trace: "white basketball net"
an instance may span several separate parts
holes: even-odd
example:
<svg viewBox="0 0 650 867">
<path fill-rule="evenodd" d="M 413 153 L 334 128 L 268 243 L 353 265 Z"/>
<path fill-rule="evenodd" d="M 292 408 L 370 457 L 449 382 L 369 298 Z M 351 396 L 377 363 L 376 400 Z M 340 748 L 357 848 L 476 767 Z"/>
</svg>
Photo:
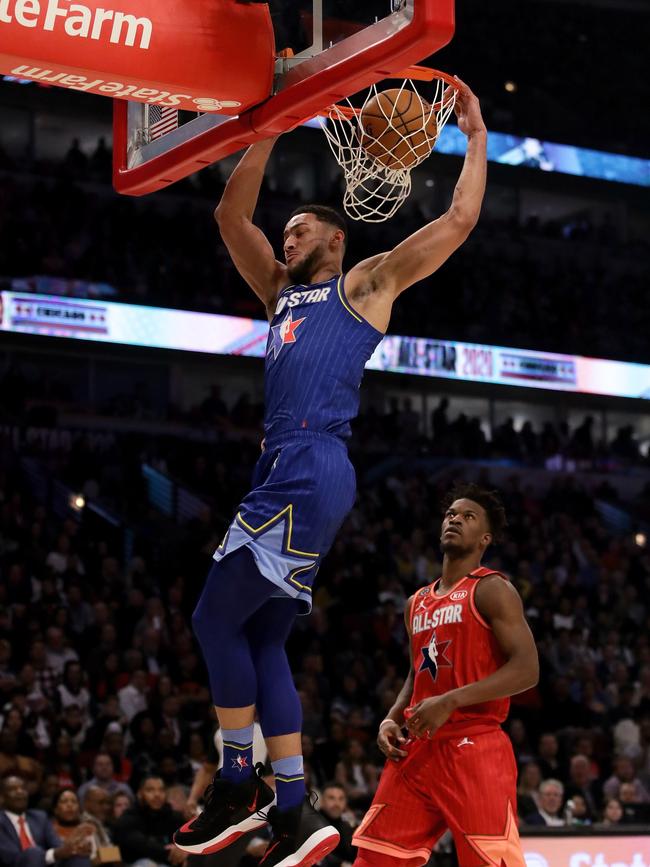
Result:
<svg viewBox="0 0 650 867">
<path fill-rule="evenodd" d="M 408 136 L 393 124 L 393 119 L 400 120 L 396 110 L 397 99 L 389 112 L 384 109 L 383 101 L 379 101 L 378 106 L 388 125 L 377 138 L 372 136 L 362 128 L 361 116 L 368 102 L 380 93 L 376 85 L 372 85 L 361 109 L 354 108 L 347 98 L 343 106 L 333 104 L 319 120 L 335 158 L 343 170 L 345 179 L 344 210 L 351 219 L 369 222 L 382 222 L 392 217 L 409 195 L 411 188 L 411 171 L 429 156 L 441 131 L 454 109 L 457 91 L 454 86 L 449 87 L 443 78 L 434 78 L 435 93 L 430 103 L 419 94 L 413 81 L 406 79 L 399 89 L 400 94 L 405 89 L 413 91 L 420 102 L 422 117 L 416 129 L 410 122 Z M 428 133 L 434 126 L 430 121 L 435 116 L 435 136 Z M 386 146 L 386 138 L 390 139 L 390 147 Z M 368 152 L 368 146 L 372 149 L 374 156 Z"/>
</svg>

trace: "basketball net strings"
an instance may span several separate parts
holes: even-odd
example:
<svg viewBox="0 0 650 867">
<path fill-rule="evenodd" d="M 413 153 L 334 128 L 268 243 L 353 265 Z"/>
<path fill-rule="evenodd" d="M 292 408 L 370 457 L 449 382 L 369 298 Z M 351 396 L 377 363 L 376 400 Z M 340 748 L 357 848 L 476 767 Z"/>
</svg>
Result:
<svg viewBox="0 0 650 867">
<path fill-rule="evenodd" d="M 393 216 L 409 195 L 411 188 L 411 171 L 428 157 L 441 131 L 453 111 L 456 98 L 456 89 L 447 86 L 443 79 L 437 79 L 434 97 L 430 104 L 421 97 L 412 81 L 407 79 L 402 84 L 388 114 L 376 86 L 372 85 L 361 109 L 355 108 L 347 98 L 341 106 L 333 105 L 325 117 L 319 117 L 320 124 L 335 158 L 343 170 L 345 185 L 343 205 L 350 219 L 381 223 Z M 405 89 L 414 91 L 422 109 L 419 125 L 414 129 L 410 121 L 407 135 L 395 125 L 396 115 L 403 122 L 396 108 L 401 94 Z M 363 128 L 361 120 L 364 110 L 372 99 L 379 106 L 387 127 L 377 136 L 370 135 Z M 434 116 L 436 125 L 435 136 L 431 136 L 427 128 Z M 387 134 L 397 136 L 391 147 L 385 145 Z M 418 142 L 414 148 L 411 139 L 416 137 Z M 370 147 L 375 154 L 368 153 Z"/>
</svg>

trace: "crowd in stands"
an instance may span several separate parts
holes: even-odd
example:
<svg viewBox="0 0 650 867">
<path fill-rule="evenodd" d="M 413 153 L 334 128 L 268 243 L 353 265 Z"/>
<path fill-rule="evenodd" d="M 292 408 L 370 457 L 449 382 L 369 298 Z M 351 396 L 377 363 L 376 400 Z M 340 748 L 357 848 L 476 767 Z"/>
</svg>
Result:
<svg viewBox="0 0 650 867">
<path fill-rule="evenodd" d="M 543 222 L 531 217 L 523 225 L 514 220 L 491 220 L 485 215 L 465 245 L 432 277 L 412 288 L 395 305 L 390 329 L 392 333 L 417 335 L 643 361 L 648 360 L 644 336 L 650 329 L 650 313 L 644 295 L 648 280 L 647 244 L 638 238 L 623 242 L 611 217 L 596 225 L 587 217 Z M 5 279 L 41 275 L 106 283 L 116 288 L 116 300 L 262 318 L 264 313 L 257 299 L 235 271 L 212 218 L 212 207 L 223 188 L 216 169 L 197 175 L 208 188 L 209 200 L 187 198 L 164 208 L 158 199 L 139 202 L 112 194 L 107 186 L 88 188 L 73 182 L 4 176 L 0 177 L 0 223 L 4 240 L 0 250 L 0 273 Z M 393 246 L 432 217 L 411 201 L 402 209 L 398 223 L 351 226 L 347 264 Z M 290 195 L 267 189 L 257 219 L 280 251 L 281 230 L 290 212 L 302 201 L 299 189 Z M 340 206 L 340 190 L 325 195 L 331 205 Z"/>
<path fill-rule="evenodd" d="M 587 414 L 580 424 L 572 429 L 567 422 L 555 423 L 548 421 L 536 426 L 529 419 L 516 426 L 513 418 L 509 417 L 492 428 L 479 417 L 460 412 L 453 419 L 449 410 L 449 400 L 443 396 L 431 414 L 428 430 L 424 431 L 426 420 L 416 410 L 410 398 L 392 399 L 387 410 L 382 413 L 371 408 L 361 413 L 353 426 L 352 446 L 367 454 L 375 456 L 387 453 L 398 455 L 406 453 L 449 458 L 486 459 L 504 459 L 530 466 L 545 466 L 550 469 L 577 468 L 608 470 L 645 465 L 648 461 L 647 450 L 639 443 L 633 425 L 623 425 L 609 442 L 598 432 L 595 417 Z"/>
<path fill-rule="evenodd" d="M 606 437 L 599 416 L 586 412 L 580 423 L 516 421 L 511 416 L 491 426 L 487 418 L 451 410 L 449 399 L 442 396 L 426 418 L 418 399 L 391 397 L 384 407 L 369 406 L 362 409 L 352 426 L 351 448 L 361 461 L 373 460 L 382 455 L 507 460 L 515 464 L 559 470 L 585 469 L 609 472 L 650 465 L 648 444 L 633 423 L 621 425 Z M 77 370 L 78 382 L 64 381 L 50 365 L 24 364 L 17 355 L 0 373 L 0 390 L 3 395 L 0 421 L 33 429 L 61 426 L 63 416 L 81 414 L 158 423 L 161 435 L 157 443 L 151 442 L 156 460 L 165 462 L 169 470 L 188 479 L 192 488 L 209 490 L 222 441 L 248 435 L 252 449 L 247 458 L 252 461 L 261 436 L 263 405 L 244 391 L 234 400 L 227 400 L 220 385 L 211 385 L 205 397 L 187 410 L 181 410 L 159 396 L 155 399 L 146 381 L 146 368 L 135 368 L 130 390 L 103 383 L 100 374 L 95 373 L 98 394 L 92 406 L 85 396 L 85 371 Z M 184 424 L 196 434 L 212 433 L 219 443 L 210 453 L 208 445 L 202 446 L 190 455 L 196 466 L 177 466 L 174 446 L 167 461 L 164 442 L 165 422 Z M 74 482 L 79 488 L 84 471 L 85 436 L 82 430 L 68 437 L 68 449 L 75 448 Z M 113 434 L 106 431 L 101 438 L 105 450 L 115 445 Z M 34 434 L 34 449 L 38 439 Z"/>
<path fill-rule="evenodd" d="M 217 459 L 198 464 L 179 440 L 161 440 L 154 446 L 123 434 L 110 449 L 33 450 L 47 472 L 79 486 L 92 477 L 119 491 L 131 532 L 119 536 L 88 514 L 51 508 L 29 479 L 7 439 L 3 443 L 0 471 L 0 777 L 10 800 L 22 786 L 31 807 L 47 810 L 65 848 L 59 859 L 110 858 L 132 863 L 143 857 L 142 836 L 157 840 L 155 862 L 177 865 L 169 836 L 184 814 L 197 772 L 215 763 L 206 674 L 190 628 L 190 617 L 213 552 L 248 479 L 258 444 L 223 441 Z M 520 766 L 519 815 L 525 825 L 648 823 L 650 817 L 650 557 L 644 548 L 606 528 L 594 507 L 591 494 L 569 479 L 555 476 L 543 493 L 534 494 L 521 476 L 503 490 L 510 521 L 508 540 L 487 561 L 513 577 L 541 652 L 540 686 L 514 699 L 507 727 Z M 309 784 L 326 795 L 342 822 L 354 825 L 371 800 L 383 762 L 375 746 L 376 728 L 401 687 L 408 664 L 402 612 L 407 597 L 439 572 L 438 505 L 450 479 L 422 474 L 388 475 L 360 489 L 358 500 L 321 570 L 311 616 L 299 620 L 289 647 L 304 710 L 304 748 Z M 180 527 L 153 510 L 139 481 L 138 460 L 164 458 L 176 473 L 210 502 L 212 511 Z M 266 843 L 258 840 L 246 859 L 258 858 Z M 212 394 L 209 412 L 221 411 L 217 395 Z"/>
</svg>

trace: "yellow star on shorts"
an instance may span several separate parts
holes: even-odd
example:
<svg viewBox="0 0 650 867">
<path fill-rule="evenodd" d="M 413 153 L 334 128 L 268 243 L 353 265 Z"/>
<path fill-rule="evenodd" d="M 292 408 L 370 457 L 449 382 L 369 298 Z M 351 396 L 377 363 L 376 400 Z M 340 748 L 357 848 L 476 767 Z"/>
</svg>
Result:
<svg viewBox="0 0 650 867">
<path fill-rule="evenodd" d="M 474 850 L 480 856 L 487 859 L 482 867 L 527 867 L 521 847 L 516 820 L 510 802 L 508 806 L 505 830 L 503 835 L 490 836 L 480 835 L 466 835 L 466 841 Z"/>
</svg>

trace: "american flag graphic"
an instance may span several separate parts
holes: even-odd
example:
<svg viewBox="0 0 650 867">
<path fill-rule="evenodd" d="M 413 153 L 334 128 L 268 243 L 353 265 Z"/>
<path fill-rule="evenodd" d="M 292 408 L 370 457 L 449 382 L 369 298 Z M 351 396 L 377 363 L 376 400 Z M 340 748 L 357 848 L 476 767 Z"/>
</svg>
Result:
<svg viewBox="0 0 650 867">
<path fill-rule="evenodd" d="M 149 130 L 149 141 L 153 141 L 170 132 L 178 127 L 178 109 L 151 105 L 148 108 Z"/>
</svg>

